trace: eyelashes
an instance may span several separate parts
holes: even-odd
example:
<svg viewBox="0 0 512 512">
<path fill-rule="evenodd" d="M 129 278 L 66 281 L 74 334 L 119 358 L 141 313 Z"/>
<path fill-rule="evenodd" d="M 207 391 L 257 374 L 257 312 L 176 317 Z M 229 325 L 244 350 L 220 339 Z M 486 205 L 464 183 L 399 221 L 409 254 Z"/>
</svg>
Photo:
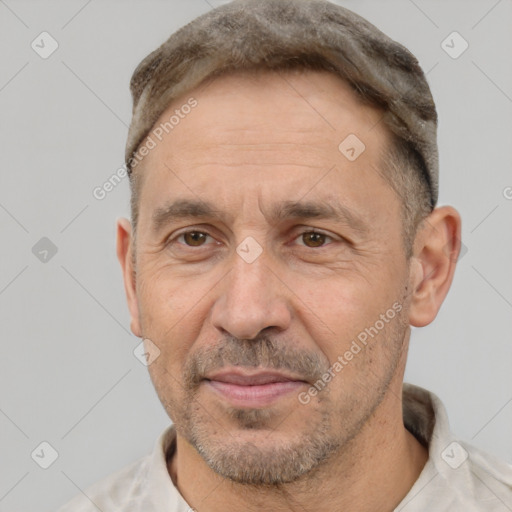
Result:
<svg viewBox="0 0 512 512">
<path fill-rule="evenodd" d="M 189 249 L 204 247 L 212 244 L 201 243 L 201 241 L 206 241 L 208 237 L 215 239 L 211 234 L 206 231 L 197 229 L 188 229 L 190 230 L 183 231 L 175 235 L 166 242 L 166 245 L 174 245 L 177 243 L 183 247 Z M 299 246 L 312 249 L 318 248 L 322 248 L 328 245 L 327 240 L 334 240 L 334 237 L 323 232 L 309 228 L 311 229 L 304 230 L 298 233 L 293 240 L 302 239 L 304 242 L 304 236 L 308 234 L 313 242 L 312 246 L 305 244 L 299 244 Z M 190 237 L 192 235 L 203 235 L 199 239 L 189 238 L 189 242 L 193 244 L 186 243 L 186 237 Z M 184 242 L 177 242 L 181 237 Z M 320 245 L 314 245 L 318 243 L 320 241 Z"/>
</svg>

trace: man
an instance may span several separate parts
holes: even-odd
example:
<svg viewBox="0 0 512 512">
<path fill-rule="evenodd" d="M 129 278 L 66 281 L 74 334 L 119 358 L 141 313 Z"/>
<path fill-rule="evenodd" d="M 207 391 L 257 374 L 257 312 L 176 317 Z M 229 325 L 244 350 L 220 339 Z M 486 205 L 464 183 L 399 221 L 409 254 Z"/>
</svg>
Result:
<svg viewBox="0 0 512 512">
<path fill-rule="evenodd" d="M 117 253 L 122 267 L 133 333 L 144 339 L 152 382 L 173 424 L 162 433 L 150 455 L 89 488 L 60 511 L 292 511 L 512 511 L 512 467 L 451 436 L 444 407 L 433 393 L 403 382 L 411 326 L 421 327 L 433 322 L 451 284 L 460 248 L 460 216 L 451 206 L 438 207 L 437 113 L 424 75 L 413 55 L 354 13 L 322 0 L 236 0 L 192 21 L 141 62 L 131 80 L 134 107 L 126 151 L 132 194 L 132 220 L 118 220 Z"/>
</svg>

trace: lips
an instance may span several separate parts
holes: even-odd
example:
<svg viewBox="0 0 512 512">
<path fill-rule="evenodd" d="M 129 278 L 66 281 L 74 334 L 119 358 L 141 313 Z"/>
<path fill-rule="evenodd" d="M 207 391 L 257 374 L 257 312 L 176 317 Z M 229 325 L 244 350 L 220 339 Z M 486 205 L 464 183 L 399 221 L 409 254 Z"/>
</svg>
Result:
<svg viewBox="0 0 512 512">
<path fill-rule="evenodd" d="M 282 373 L 265 371 L 251 374 L 244 372 L 244 373 L 232 371 L 225 371 L 223 372 L 219 372 L 207 377 L 207 380 L 222 382 L 230 384 L 235 384 L 241 386 L 253 386 L 269 384 L 280 382 L 298 381 L 302 380 L 292 376 L 288 376 Z"/>
<path fill-rule="evenodd" d="M 306 382 L 298 377 L 274 371 L 261 371 L 251 372 L 240 369 L 228 369 L 206 376 L 205 381 L 206 385 L 214 392 L 223 399 L 229 401 L 232 405 L 243 408 L 261 408 L 272 404 L 279 399 L 289 394 L 294 391 L 298 391 Z"/>
</svg>

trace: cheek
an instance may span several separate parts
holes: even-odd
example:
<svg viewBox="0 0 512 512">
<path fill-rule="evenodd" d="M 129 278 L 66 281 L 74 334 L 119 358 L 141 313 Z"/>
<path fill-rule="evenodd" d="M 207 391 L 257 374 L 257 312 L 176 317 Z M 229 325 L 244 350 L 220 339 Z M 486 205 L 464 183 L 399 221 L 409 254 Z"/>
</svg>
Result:
<svg viewBox="0 0 512 512">
<path fill-rule="evenodd" d="M 298 298 L 296 305 L 301 313 L 301 319 L 311 333 L 314 340 L 320 345 L 320 341 L 324 340 L 334 348 L 352 335 L 360 326 L 364 326 L 368 318 L 372 317 L 373 307 L 371 300 L 372 294 L 364 287 L 369 285 L 364 282 L 349 281 L 332 276 L 332 278 L 321 281 L 313 282 L 303 279 L 299 281 L 295 278 L 294 292 Z M 375 294 L 372 300 L 376 300 Z"/>
<path fill-rule="evenodd" d="M 374 347 L 364 345 L 364 341 L 373 341 L 371 334 L 375 334 L 375 323 L 379 334 L 386 335 L 392 327 L 393 321 L 397 313 L 397 308 L 402 309 L 400 302 L 404 291 L 398 286 L 399 281 L 391 276 L 387 279 L 384 274 L 379 272 L 380 278 L 376 280 L 371 278 L 345 279 L 341 276 L 323 280 L 315 283 L 305 279 L 295 280 L 294 291 L 301 300 L 297 300 L 296 305 L 301 322 L 318 349 L 332 362 L 352 349 L 352 353 L 347 356 L 362 362 L 377 355 Z M 352 343 L 356 340 L 361 340 L 361 351 Z M 381 320 L 383 314 L 387 323 Z M 353 353 L 358 352 L 357 358 Z"/>
<path fill-rule="evenodd" d="M 158 347 L 161 352 L 160 357 L 160 362 L 165 361 L 166 368 L 175 370 L 177 364 L 185 355 L 195 338 L 193 330 L 197 325 L 197 311 L 200 301 L 194 290 L 185 286 L 179 281 L 171 279 L 160 273 L 146 273 L 140 276 L 140 286 L 138 290 L 138 296 L 141 326 L 143 336 L 152 340 Z"/>
<path fill-rule="evenodd" d="M 209 315 L 213 306 L 215 287 L 222 275 L 216 273 L 204 274 L 200 276 L 180 275 L 168 266 L 152 269 L 140 274 L 140 285 L 138 289 L 139 306 L 141 321 L 142 334 L 153 341 L 158 347 L 160 351 L 158 362 L 162 370 L 153 369 L 161 373 L 160 379 L 166 379 L 165 372 L 169 372 L 180 379 L 186 362 L 196 343 L 204 343 L 206 339 L 211 339 L 211 332 L 207 332 Z M 176 384 L 171 378 L 169 384 L 175 389 Z"/>
<path fill-rule="evenodd" d="M 175 275 L 169 267 L 163 267 L 158 269 L 151 269 L 141 273 L 138 277 L 138 283 L 137 291 L 142 321 L 146 328 L 152 330 L 156 328 L 165 328 L 169 331 L 175 327 L 178 327 L 189 314 L 193 313 L 195 306 L 207 292 L 209 288 L 204 281 L 200 282 L 192 279 L 185 279 Z"/>
</svg>

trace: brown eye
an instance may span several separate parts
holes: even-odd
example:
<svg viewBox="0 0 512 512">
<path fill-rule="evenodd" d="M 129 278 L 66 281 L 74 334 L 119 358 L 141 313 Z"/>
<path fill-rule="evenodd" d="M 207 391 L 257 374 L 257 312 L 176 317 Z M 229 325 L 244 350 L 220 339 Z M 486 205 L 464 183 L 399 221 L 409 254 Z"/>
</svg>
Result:
<svg viewBox="0 0 512 512">
<path fill-rule="evenodd" d="M 184 233 L 181 235 L 185 241 L 186 245 L 193 246 L 201 246 L 208 235 L 208 234 L 196 231 L 191 231 Z"/>
<path fill-rule="evenodd" d="M 326 238 L 330 238 L 329 236 L 322 233 L 312 232 L 306 232 L 302 234 L 302 239 L 307 247 L 313 247 L 311 248 L 320 247 L 326 242 Z"/>
</svg>

